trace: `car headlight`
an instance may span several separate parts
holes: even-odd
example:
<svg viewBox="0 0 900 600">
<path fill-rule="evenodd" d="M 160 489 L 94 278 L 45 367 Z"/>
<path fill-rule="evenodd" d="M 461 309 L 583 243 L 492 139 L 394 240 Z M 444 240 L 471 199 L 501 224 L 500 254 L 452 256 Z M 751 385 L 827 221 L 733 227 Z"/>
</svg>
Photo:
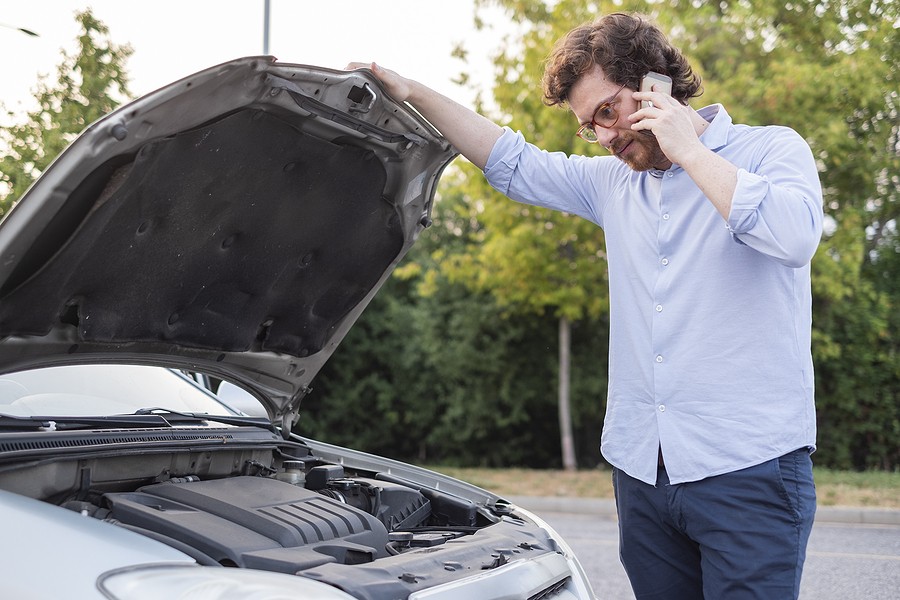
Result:
<svg viewBox="0 0 900 600">
<path fill-rule="evenodd" d="M 523 516 L 539 527 L 545 530 L 554 541 L 556 543 L 558 551 L 565 557 L 568 562 L 572 577 L 572 584 L 575 588 L 575 593 L 578 598 L 583 598 L 596 599 L 588 578 L 580 562 L 572 549 L 560 534 L 559 534 L 547 523 L 542 519 L 529 511 L 516 506 L 515 513 L 519 516 Z"/>
<path fill-rule="evenodd" d="M 98 587 L 110 600 L 157 600 L 162 597 L 171 600 L 295 600 L 299 598 L 314 600 L 354 600 L 351 596 L 331 586 L 298 576 L 246 569 L 177 565 L 148 565 L 112 571 L 104 574 L 98 579 Z"/>
</svg>

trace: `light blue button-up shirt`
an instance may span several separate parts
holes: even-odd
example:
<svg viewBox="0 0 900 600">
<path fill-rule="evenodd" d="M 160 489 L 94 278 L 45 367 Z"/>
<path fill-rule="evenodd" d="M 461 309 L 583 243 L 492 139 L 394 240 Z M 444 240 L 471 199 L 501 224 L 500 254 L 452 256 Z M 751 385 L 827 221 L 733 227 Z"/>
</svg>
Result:
<svg viewBox="0 0 900 600">
<path fill-rule="evenodd" d="M 816 431 L 811 350 L 811 312 L 810 263 L 822 233 L 822 194 L 815 162 L 807 143 L 791 128 L 735 125 L 723 107 L 714 104 L 699 111 L 710 124 L 700 139 L 709 148 L 740 168 L 727 223 L 682 168 L 676 165 L 665 171 L 635 172 L 617 158 L 572 156 L 545 152 L 525 142 L 521 134 L 506 129 L 493 148 L 484 172 L 492 186 L 515 200 L 579 215 L 603 227 L 607 246 L 611 315 L 608 401 L 600 448 L 608 463 L 647 483 L 656 484 L 658 449 L 662 450 L 671 483 L 694 481 L 756 465 L 801 447 L 814 448 Z"/>
</svg>

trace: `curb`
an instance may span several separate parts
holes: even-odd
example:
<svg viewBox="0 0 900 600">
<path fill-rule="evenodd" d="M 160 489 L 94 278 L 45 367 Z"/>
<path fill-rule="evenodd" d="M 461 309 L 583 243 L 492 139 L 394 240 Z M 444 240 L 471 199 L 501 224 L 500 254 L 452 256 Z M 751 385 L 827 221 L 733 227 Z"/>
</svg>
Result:
<svg viewBox="0 0 900 600">
<path fill-rule="evenodd" d="M 617 517 L 614 499 L 594 498 L 545 497 L 511 496 L 506 499 L 516 505 L 535 513 L 548 512 L 590 514 L 613 519 Z M 860 507 L 820 506 L 816 510 L 815 523 L 833 523 L 900 526 L 900 510 L 895 509 Z"/>
<path fill-rule="evenodd" d="M 827 507 L 818 507 L 815 521 L 829 523 L 867 524 L 874 525 L 900 525 L 900 510 L 879 508 L 829 506 Z"/>
</svg>

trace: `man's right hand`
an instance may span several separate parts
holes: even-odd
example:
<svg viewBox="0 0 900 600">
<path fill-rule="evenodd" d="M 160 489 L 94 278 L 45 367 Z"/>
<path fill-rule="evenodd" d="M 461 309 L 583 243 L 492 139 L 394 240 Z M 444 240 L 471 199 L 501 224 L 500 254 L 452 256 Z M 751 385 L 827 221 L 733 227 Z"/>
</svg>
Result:
<svg viewBox="0 0 900 600">
<path fill-rule="evenodd" d="M 494 144 L 502 133 L 502 128 L 481 115 L 422 84 L 402 76 L 375 63 L 352 62 L 347 65 L 346 70 L 365 68 L 370 69 L 379 80 L 389 95 L 396 101 L 410 103 L 443 134 L 458 151 L 480 168 L 484 168 Z"/>
<path fill-rule="evenodd" d="M 393 71 L 382 67 L 373 62 L 369 63 L 355 62 L 351 62 L 345 68 L 345 70 L 353 70 L 365 68 L 370 69 L 380 81 L 390 96 L 397 101 L 404 102 L 408 100 L 411 86 L 409 81 Z"/>
</svg>

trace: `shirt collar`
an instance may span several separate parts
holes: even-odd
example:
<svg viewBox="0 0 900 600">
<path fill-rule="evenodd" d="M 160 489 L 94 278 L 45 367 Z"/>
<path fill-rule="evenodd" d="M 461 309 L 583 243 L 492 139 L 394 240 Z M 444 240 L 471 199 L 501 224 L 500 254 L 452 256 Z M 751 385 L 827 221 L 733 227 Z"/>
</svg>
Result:
<svg viewBox="0 0 900 600">
<path fill-rule="evenodd" d="M 714 104 L 702 108 L 697 111 L 700 116 L 710 123 L 710 126 L 701 134 L 700 139 L 708 149 L 715 151 L 726 145 L 728 140 L 728 135 L 732 122 L 732 118 L 721 104 Z"/>
</svg>

